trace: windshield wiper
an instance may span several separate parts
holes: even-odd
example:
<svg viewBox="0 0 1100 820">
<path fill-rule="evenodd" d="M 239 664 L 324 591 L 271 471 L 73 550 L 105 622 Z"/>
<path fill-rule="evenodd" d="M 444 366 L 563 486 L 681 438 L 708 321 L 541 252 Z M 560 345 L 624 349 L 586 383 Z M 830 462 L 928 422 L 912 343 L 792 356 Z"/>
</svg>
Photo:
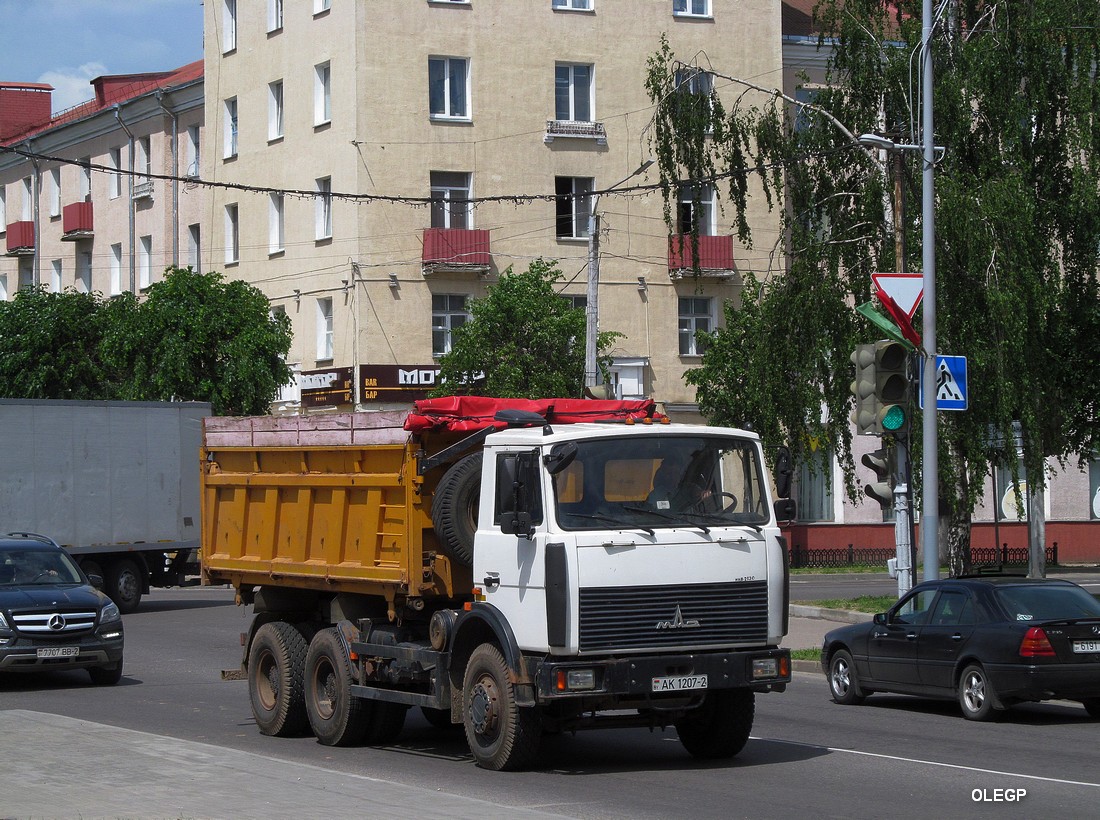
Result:
<svg viewBox="0 0 1100 820">
<path fill-rule="evenodd" d="M 679 516 L 659 510 L 632 505 L 623 505 L 622 509 L 632 512 L 637 512 L 649 514 L 669 521 L 680 526 L 686 526 L 700 529 L 705 533 L 709 534 L 709 528 L 701 523 L 696 522 L 685 516 Z"/>
<path fill-rule="evenodd" d="M 586 519 L 600 521 L 611 524 L 618 525 L 623 528 L 632 529 L 639 529 L 652 536 L 654 533 L 654 529 L 644 526 L 638 525 L 628 519 L 597 513 L 579 513 L 569 512 L 563 514 L 575 518 Z"/>
<path fill-rule="evenodd" d="M 691 514 L 704 517 L 709 521 L 713 523 L 719 523 L 748 528 L 762 535 L 763 526 L 743 521 L 725 514 L 713 512 L 698 512 Z"/>
</svg>

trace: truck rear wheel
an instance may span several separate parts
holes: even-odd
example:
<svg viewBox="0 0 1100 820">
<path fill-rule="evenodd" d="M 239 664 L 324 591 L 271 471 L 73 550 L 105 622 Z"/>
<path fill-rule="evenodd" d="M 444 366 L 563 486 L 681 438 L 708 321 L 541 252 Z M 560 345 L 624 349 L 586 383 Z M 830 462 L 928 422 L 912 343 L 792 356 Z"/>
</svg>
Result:
<svg viewBox="0 0 1100 820">
<path fill-rule="evenodd" d="M 707 695 L 702 705 L 675 723 L 683 747 L 693 756 L 701 759 L 723 759 L 733 757 L 741 751 L 747 742 L 753 724 L 755 707 L 754 692 L 746 689 L 712 691 Z"/>
<path fill-rule="evenodd" d="M 491 644 L 482 644 L 473 651 L 466 668 L 463 687 L 463 719 L 467 741 L 476 762 L 480 767 L 491 770 L 512 770 L 522 767 L 536 756 L 541 736 L 538 714 L 533 708 L 518 706 L 507 665 L 499 649 Z"/>
<path fill-rule="evenodd" d="M 274 621 L 262 625 L 255 634 L 248 658 L 248 676 L 250 700 L 255 721 L 262 734 L 283 737 L 302 734 L 308 725 L 308 717 L 305 706 L 303 677 L 308 644 L 299 630 L 289 623 Z"/>
<path fill-rule="evenodd" d="M 142 596 L 143 586 L 143 578 L 138 566 L 134 561 L 128 558 L 120 558 L 112 561 L 108 564 L 104 591 L 115 603 L 122 614 L 129 614 L 137 609 Z"/>
<path fill-rule="evenodd" d="M 367 730 L 371 716 L 371 703 L 350 695 L 353 679 L 351 666 L 335 627 L 318 631 L 310 643 L 305 659 L 304 688 L 305 707 L 311 729 L 319 742 L 327 746 L 349 746 L 361 742 Z"/>
<path fill-rule="evenodd" d="M 483 455 L 479 452 L 467 456 L 455 463 L 442 477 L 433 496 L 431 514 L 435 532 L 450 556 L 460 564 L 467 567 L 472 565 L 474 534 L 477 528 L 477 515 L 480 492 L 480 483 Z"/>
</svg>

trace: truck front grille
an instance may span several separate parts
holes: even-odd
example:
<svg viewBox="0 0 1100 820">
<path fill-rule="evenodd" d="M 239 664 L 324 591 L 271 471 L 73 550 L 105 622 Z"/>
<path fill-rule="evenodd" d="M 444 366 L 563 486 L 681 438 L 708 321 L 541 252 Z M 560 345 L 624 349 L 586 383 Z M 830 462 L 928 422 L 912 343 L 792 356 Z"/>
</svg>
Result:
<svg viewBox="0 0 1100 820">
<path fill-rule="evenodd" d="M 59 635 L 72 635 L 93 630 L 97 615 L 96 611 L 54 611 L 41 611 L 22 613 L 16 611 L 12 613 L 13 626 L 21 633 L 46 636 Z"/>
<path fill-rule="evenodd" d="M 579 647 L 582 652 L 637 650 L 649 648 L 726 646 L 745 643 L 762 644 L 767 640 L 768 600 L 766 581 L 615 588 L 581 588 L 579 604 Z"/>
</svg>

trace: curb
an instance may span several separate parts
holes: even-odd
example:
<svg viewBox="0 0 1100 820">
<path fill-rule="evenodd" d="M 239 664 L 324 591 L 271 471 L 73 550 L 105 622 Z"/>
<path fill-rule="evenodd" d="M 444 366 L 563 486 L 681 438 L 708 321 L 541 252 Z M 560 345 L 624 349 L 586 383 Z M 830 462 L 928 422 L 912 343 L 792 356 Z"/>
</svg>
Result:
<svg viewBox="0 0 1100 820">
<path fill-rule="evenodd" d="M 845 610 L 828 609 L 815 606 L 792 604 L 789 607 L 789 614 L 794 617 L 799 617 L 834 621 L 844 623 L 861 623 L 871 620 L 872 616 L 867 613 Z"/>
</svg>

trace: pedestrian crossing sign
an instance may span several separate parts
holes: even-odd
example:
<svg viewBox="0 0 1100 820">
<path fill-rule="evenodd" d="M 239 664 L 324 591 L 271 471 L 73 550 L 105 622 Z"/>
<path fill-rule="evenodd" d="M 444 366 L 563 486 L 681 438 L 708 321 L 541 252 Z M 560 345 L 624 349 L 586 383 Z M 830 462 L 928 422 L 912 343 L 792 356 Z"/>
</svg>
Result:
<svg viewBox="0 0 1100 820">
<path fill-rule="evenodd" d="M 968 407 L 967 361 L 965 356 L 957 356 L 937 355 L 935 368 L 937 389 L 936 394 L 936 409 L 948 411 L 966 411 Z M 919 409 L 924 409 L 924 371 L 922 367 L 920 372 Z"/>
</svg>

